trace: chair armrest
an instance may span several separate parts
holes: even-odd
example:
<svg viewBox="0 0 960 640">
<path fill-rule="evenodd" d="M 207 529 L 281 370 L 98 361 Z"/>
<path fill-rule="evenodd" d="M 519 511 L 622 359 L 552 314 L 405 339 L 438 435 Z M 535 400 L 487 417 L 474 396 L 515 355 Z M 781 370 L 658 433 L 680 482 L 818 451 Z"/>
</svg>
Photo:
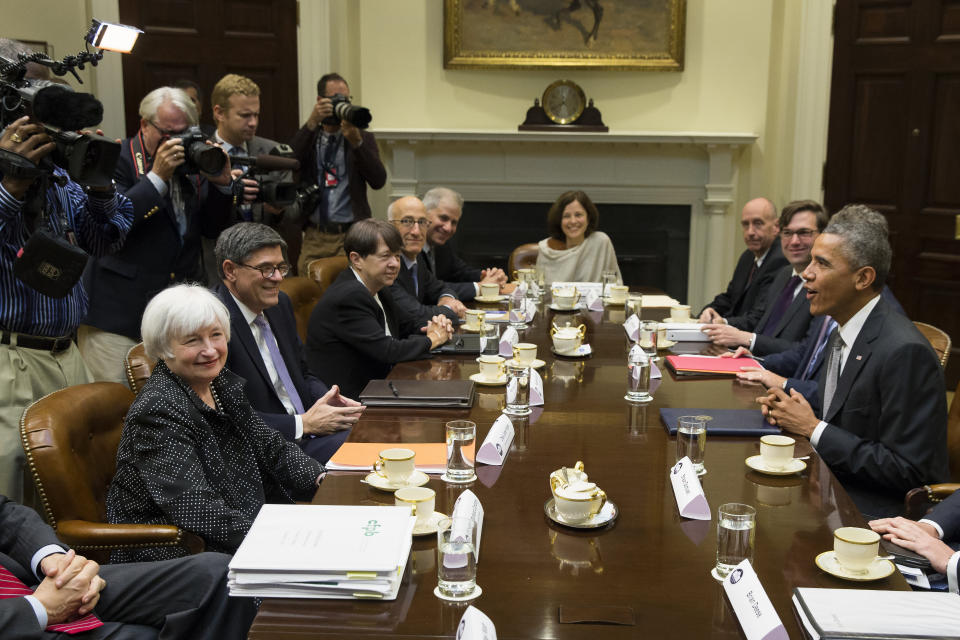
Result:
<svg viewBox="0 0 960 640">
<path fill-rule="evenodd" d="M 960 489 L 960 484 L 956 483 L 939 483 L 937 484 L 933 484 L 926 487 L 929 496 L 935 501 L 942 501 L 948 497 L 957 490 Z"/>
<path fill-rule="evenodd" d="M 907 492 L 904 503 L 904 517 L 913 520 L 920 520 L 940 502 L 948 497 L 955 491 L 960 488 L 960 484 L 952 483 L 940 483 L 914 488 Z"/>
<path fill-rule="evenodd" d="M 65 543 L 72 546 L 95 548 L 144 547 L 157 546 L 178 545 L 183 543 L 183 532 L 175 526 L 169 525 L 127 524 L 113 524 L 76 520 L 66 520 L 58 523 L 57 530 L 58 537 Z"/>
</svg>

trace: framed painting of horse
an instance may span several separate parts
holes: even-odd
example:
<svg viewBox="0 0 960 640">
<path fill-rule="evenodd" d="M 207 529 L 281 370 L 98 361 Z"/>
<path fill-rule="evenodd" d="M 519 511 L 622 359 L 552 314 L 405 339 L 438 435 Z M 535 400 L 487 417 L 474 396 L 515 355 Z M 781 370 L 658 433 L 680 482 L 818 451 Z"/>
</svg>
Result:
<svg viewBox="0 0 960 640">
<path fill-rule="evenodd" d="M 686 0 L 444 0 L 444 67 L 450 69 L 487 68 L 560 68 L 677 71 L 683 70 Z"/>
</svg>

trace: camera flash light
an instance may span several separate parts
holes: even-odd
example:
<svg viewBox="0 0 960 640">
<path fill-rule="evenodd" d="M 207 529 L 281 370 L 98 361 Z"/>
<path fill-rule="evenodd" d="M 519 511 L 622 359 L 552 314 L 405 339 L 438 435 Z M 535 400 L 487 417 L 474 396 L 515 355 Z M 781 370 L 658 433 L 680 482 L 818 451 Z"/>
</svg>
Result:
<svg viewBox="0 0 960 640">
<path fill-rule="evenodd" d="M 133 48 L 142 30 L 125 25 L 98 21 L 94 19 L 86 38 L 87 42 L 100 49 L 123 53 L 129 53 Z"/>
</svg>

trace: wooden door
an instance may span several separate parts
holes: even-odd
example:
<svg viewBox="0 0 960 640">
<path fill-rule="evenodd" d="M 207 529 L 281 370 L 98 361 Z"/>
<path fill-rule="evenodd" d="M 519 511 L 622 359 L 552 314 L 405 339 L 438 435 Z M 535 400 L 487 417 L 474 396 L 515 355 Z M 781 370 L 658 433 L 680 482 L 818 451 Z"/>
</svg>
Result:
<svg viewBox="0 0 960 640">
<path fill-rule="evenodd" d="M 834 212 L 847 203 L 864 203 L 883 213 L 889 220 L 894 257 L 889 284 L 912 320 L 927 322 L 945 330 L 954 340 L 946 387 L 952 391 L 960 374 L 960 219 L 960 0 L 838 0 L 835 9 L 835 42 L 827 158 L 824 179 L 826 205 Z"/>
<path fill-rule="evenodd" d="M 213 123 L 210 94 L 216 81 L 228 72 L 249 76 L 260 87 L 261 116 L 257 134 L 286 143 L 298 127 L 297 30 L 297 0 L 149 0 L 119 0 L 120 22 L 140 28 L 144 31 L 133 53 L 123 57 L 126 132 L 129 136 L 139 125 L 138 106 L 143 96 L 151 90 L 182 78 L 192 79 L 200 85 L 204 94 L 202 122 Z"/>
</svg>

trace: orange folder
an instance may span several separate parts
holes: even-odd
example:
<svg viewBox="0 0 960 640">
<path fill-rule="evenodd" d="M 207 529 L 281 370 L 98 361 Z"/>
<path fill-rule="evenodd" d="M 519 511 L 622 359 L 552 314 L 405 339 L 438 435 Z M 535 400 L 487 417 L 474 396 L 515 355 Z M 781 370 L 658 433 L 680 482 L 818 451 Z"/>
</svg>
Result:
<svg viewBox="0 0 960 640">
<path fill-rule="evenodd" d="M 734 375 L 740 372 L 741 367 L 757 367 L 762 368 L 761 364 L 751 357 L 729 358 L 724 358 L 708 356 L 686 355 L 672 355 L 666 357 L 667 363 L 678 375 L 689 374 L 721 374 Z"/>
<path fill-rule="evenodd" d="M 426 473 L 443 473 L 446 469 L 446 443 L 389 443 L 347 442 L 342 445 L 325 466 L 330 470 L 371 471 L 380 451 L 390 448 L 407 448 L 412 450 L 416 453 L 415 463 L 416 469 Z"/>
</svg>

